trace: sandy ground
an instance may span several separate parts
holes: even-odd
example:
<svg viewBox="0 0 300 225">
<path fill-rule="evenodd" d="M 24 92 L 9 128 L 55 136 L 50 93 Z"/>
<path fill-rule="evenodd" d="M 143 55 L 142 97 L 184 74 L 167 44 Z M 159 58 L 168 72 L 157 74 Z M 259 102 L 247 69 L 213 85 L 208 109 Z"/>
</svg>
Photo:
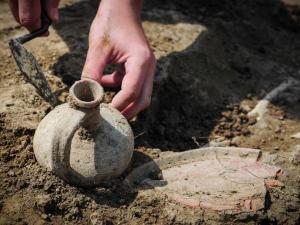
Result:
<svg viewBox="0 0 300 225">
<path fill-rule="evenodd" d="M 259 212 L 233 216 L 179 207 L 169 202 L 167 198 L 151 190 L 139 191 L 128 190 L 122 184 L 123 176 L 100 187 L 91 189 L 82 189 L 71 186 L 46 171 L 37 164 L 32 150 L 32 138 L 38 123 L 51 109 L 22 78 L 8 48 L 8 42 L 11 38 L 27 32 L 14 22 L 5 1 L 0 1 L 0 179 L 0 224 L 244 224 L 300 224 L 300 139 L 292 136 L 300 131 L 300 91 L 299 84 L 288 88 L 271 101 L 262 119 L 258 121 L 247 116 L 257 103 L 282 82 L 291 79 L 300 80 L 300 1 L 296 0 L 220 0 L 206 1 L 198 0 L 182 1 L 172 0 L 158 1 L 145 1 L 142 15 L 144 27 L 158 62 L 152 106 L 131 123 L 136 139 L 134 158 L 131 167 L 126 173 L 145 162 L 172 152 L 183 151 L 208 145 L 249 147 L 260 149 L 271 158 L 272 163 L 283 168 L 285 174 L 280 179 L 286 186 L 268 190 L 266 209 Z M 36 39 L 25 45 L 37 58 L 46 74 L 52 88 L 61 101 L 66 101 L 69 87 L 80 75 L 87 48 L 87 40 L 90 23 L 96 11 L 97 1 L 69 1 L 63 1 L 60 12 L 61 16 L 60 23 L 51 28 L 49 37 Z M 105 101 L 109 102 L 115 94 L 115 90 L 106 90 Z"/>
</svg>

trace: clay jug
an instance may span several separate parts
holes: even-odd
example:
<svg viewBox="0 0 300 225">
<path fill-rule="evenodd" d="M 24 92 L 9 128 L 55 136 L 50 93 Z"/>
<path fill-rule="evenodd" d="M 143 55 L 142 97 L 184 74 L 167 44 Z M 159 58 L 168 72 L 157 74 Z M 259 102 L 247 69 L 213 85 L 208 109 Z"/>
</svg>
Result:
<svg viewBox="0 0 300 225">
<path fill-rule="evenodd" d="M 132 131 L 127 121 L 119 111 L 107 104 L 101 103 L 103 95 L 103 88 L 96 82 L 92 80 L 82 80 L 74 83 L 70 90 L 70 100 L 66 103 L 58 106 L 43 118 L 38 126 L 34 136 L 33 145 L 35 155 L 39 164 L 51 170 L 59 177 L 70 183 L 81 186 L 97 186 L 103 181 L 119 176 L 127 168 L 132 156 L 134 144 L 134 139 Z"/>
</svg>

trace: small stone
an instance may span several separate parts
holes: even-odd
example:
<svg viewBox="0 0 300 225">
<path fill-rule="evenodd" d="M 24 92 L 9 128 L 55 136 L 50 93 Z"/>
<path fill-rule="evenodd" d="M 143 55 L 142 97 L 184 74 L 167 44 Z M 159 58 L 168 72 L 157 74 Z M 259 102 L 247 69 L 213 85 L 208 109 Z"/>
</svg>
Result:
<svg viewBox="0 0 300 225">
<path fill-rule="evenodd" d="M 242 134 L 245 136 L 249 135 L 250 133 L 249 129 L 245 128 L 242 129 Z"/>
<path fill-rule="evenodd" d="M 281 181 L 277 180 L 267 180 L 266 179 L 265 184 L 268 188 L 283 187 L 285 186 Z"/>
<path fill-rule="evenodd" d="M 290 158 L 291 162 L 295 165 L 299 165 L 300 163 L 300 145 L 296 145 L 293 150 Z"/>
<path fill-rule="evenodd" d="M 16 187 L 19 189 L 22 189 L 26 187 L 27 185 L 28 184 L 24 181 L 23 180 L 19 180 L 17 183 Z"/>
<path fill-rule="evenodd" d="M 93 212 L 95 213 L 90 214 L 90 221 L 92 225 L 102 224 L 102 221 L 100 220 L 97 212 Z"/>
<path fill-rule="evenodd" d="M 253 125 L 256 124 L 257 121 L 256 118 L 251 116 L 252 117 L 249 117 L 248 123 L 249 125 Z"/>
<path fill-rule="evenodd" d="M 51 181 L 47 181 L 44 185 L 44 190 L 47 191 L 51 191 L 49 190 L 53 187 L 53 183 Z"/>
<path fill-rule="evenodd" d="M 241 107 L 242 111 L 247 113 L 251 111 L 251 110 L 250 106 L 244 103 L 242 103 L 240 107 Z"/>
<path fill-rule="evenodd" d="M 223 117 L 228 118 L 230 117 L 231 113 L 230 111 L 226 111 L 228 112 L 223 112 L 221 113 Z"/>
<path fill-rule="evenodd" d="M 122 204 L 123 204 L 127 201 L 125 199 L 121 198 L 120 200 L 119 198 L 119 203 Z"/>
<path fill-rule="evenodd" d="M 44 212 L 50 207 L 52 203 L 52 199 L 50 195 L 45 194 L 41 194 L 36 196 L 36 204 L 37 208 L 43 212 Z"/>
<path fill-rule="evenodd" d="M 8 175 L 11 176 L 15 176 L 15 172 L 11 170 L 9 172 L 8 170 Z"/>
<path fill-rule="evenodd" d="M 282 128 L 278 127 L 275 129 L 275 133 L 281 133 L 281 129 Z"/>
<path fill-rule="evenodd" d="M 297 133 L 292 135 L 291 138 L 298 139 L 300 139 L 300 132 Z"/>
<path fill-rule="evenodd" d="M 14 103 L 7 103 L 5 104 L 7 108 L 8 107 L 14 106 Z"/>
<path fill-rule="evenodd" d="M 227 138 L 231 138 L 233 136 L 232 132 L 231 132 L 227 130 L 224 132 L 224 136 Z"/>
<path fill-rule="evenodd" d="M 72 216 L 75 216 L 79 214 L 79 209 L 76 207 L 72 207 L 69 212 Z"/>
<path fill-rule="evenodd" d="M 231 140 L 230 145 L 233 146 L 239 146 L 240 142 L 240 137 L 235 137 Z"/>
<path fill-rule="evenodd" d="M 45 220 L 47 220 L 49 218 L 47 214 L 43 213 L 42 215 L 41 213 L 41 218 Z"/>
<path fill-rule="evenodd" d="M 58 186 L 55 190 L 55 192 L 59 194 L 61 192 L 61 188 L 59 187 Z"/>
<path fill-rule="evenodd" d="M 287 205 L 287 210 L 288 212 L 292 212 L 297 211 L 298 207 L 296 203 L 292 201 L 290 202 L 288 202 Z"/>
</svg>

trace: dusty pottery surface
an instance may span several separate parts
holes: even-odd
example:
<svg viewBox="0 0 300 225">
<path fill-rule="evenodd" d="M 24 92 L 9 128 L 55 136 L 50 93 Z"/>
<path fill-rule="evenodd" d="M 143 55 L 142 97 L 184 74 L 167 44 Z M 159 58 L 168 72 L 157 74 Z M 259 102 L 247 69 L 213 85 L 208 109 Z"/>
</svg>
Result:
<svg viewBox="0 0 300 225">
<path fill-rule="evenodd" d="M 165 194 L 172 200 L 180 205 L 195 208 L 201 208 L 220 212 L 223 211 L 230 214 L 245 211 L 255 211 L 264 209 L 266 202 L 266 179 L 274 179 L 282 173 L 281 169 L 275 166 L 271 166 L 261 162 L 261 151 L 253 149 L 226 147 L 209 147 L 184 152 L 150 162 L 135 169 L 125 180 L 131 186 L 138 183 L 145 188 L 145 185 Z M 279 185 L 276 180 L 272 182 L 268 180 L 269 185 Z M 151 178 L 153 177 L 156 172 L 157 174 L 156 178 Z"/>
<path fill-rule="evenodd" d="M 41 165 L 46 167 L 65 180 L 74 184 L 84 186 L 94 186 L 105 180 L 119 176 L 127 167 L 131 159 L 134 145 L 133 135 L 130 127 L 126 119 L 115 109 L 106 104 L 99 104 L 103 96 L 103 89 L 97 82 L 90 80 L 76 81 L 70 89 L 70 102 L 62 105 L 58 106 L 45 117 L 40 123 L 34 135 L 33 144 L 34 152 L 37 160 Z"/>
</svg>

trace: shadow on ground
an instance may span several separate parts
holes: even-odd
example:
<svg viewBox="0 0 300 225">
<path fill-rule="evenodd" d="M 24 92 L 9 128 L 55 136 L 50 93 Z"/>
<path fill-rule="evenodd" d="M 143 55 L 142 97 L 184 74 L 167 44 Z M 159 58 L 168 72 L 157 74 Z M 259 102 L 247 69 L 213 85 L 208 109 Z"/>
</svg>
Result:
<svg viewBox="0 0 300 225">
<path fill-rule="evenodd" d="M 202 0 L 176 1 L 146 1 L 144 7 L 142 15 L 143 21 L 161 24 L 199 24 L 206 28 L 192 44 L 182 51 L 178 52 L 173 52 L 159 58 L 152 106 L 145 112 L 132 124 L 135 135 L 139 136 L 136 140 L 136 147 L 149 147 L 167 150 L 180 151 L 198 147 L 207 143 L 216 123 L 220 120 L 222 111 L 230 110 L 244 99 L 259 99 L 290 76 L 296 77 L 300 66 L 300 53 L 295 49 L 300 49 L 299 26 L 299 18 L 300 7 L 289 4 L 284 4 L 280 1 L 244 0 L 240 1 L 232 0 L 220 0 L 206 1 Z M 54 70 L 56 74 L 63 77 L 64 82 L 69 85 L 80 76 L 87 49 L 87 42 L 89 27 L 97 8 L 97 1 L 84 1 L 61 9 L 61 22 L 54 27 L 58 33 L 68 45 L 70 52 L 62 56 L 54 66 Z M 154 38 L 160 35 L 151 33 L 150 36 Z M 71 26 L 75 29 L 64 29 Z"/>
<path fill-rule="evenodd" d="M 135 200 L 137 196 L 138 190 L 132 189 L 128 184 L 124 183 L 125 177 L 127 177 L 132 170 L 133 169 L 138 167 L 146 163 L 152 162 L 153 168 L 152 166 L 153 172 L 151 170 L 151 178 L 157 178 L 161 172 L 159 166 L 155 163 L 153 159 L 142 152 L 138 151 L 134 151 L 133 155 L 133 159 L 130 166 L 119 178 L 111 179 L 103 183 L 100 187 L 92 188 L 79 188 L 79 191 L 83 194 L 93 199 L 97 204 L 106 205 L 113 207 L 118 208 L 125 205 L 129 205 L 131 203 Z"/>
</svg>

